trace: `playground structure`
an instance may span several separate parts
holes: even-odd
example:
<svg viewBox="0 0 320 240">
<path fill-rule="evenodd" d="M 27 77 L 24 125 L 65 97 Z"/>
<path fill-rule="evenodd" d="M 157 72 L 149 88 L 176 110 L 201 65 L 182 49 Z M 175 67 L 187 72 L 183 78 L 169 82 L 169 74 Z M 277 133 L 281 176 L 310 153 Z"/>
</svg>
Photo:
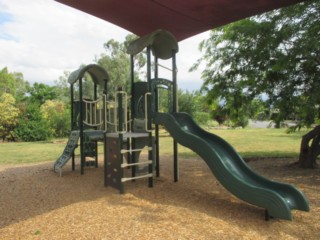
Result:
<svg viewBox="0 0 320 240">
<path fill-rule="evenodd" d="M 173 138 L 174 181 L 178 181 L 178 143 L 189 148 L 198 154 L 206 163 L 219 182 L 230 192 L 237 197 L 251 204 L 264 208 L 266 219 L 273 217 L 291 220 L 291 209 L 309 211 L 308 202 L 304 195 L 294 187 L 290 185 L 269 180 L 252 171 L 231 145 L 219 137 L 200 128 L 188 114 L 178 112 L 176 54 L 178 50 L 178 45 L 173 35 L 165 30 L 158 30 L 132 42 L 127 50 L 131 60 L 131 92 L 130 96 L 120 87 L 114 100 L 110 102 L 108 90 L 108 73 L 98 65 L 89 65 L 74 72 L 70 75 L 72 108 L 72 131 L 65 151 L 55 164 L 55 171 L 60 171 L 67 160 L 72 159 L 72 167 L 74 171 L 74 151 L 80 139 L 80 166 L 82 175 L 86 165 L 98 166 L 97 141 L 103 141 L 104 147 L 104 185 L 114 187 L 124 194 L 124 186 L 125 182 L 147 177 L 149 187 L 153 187 L 153 176 L 159 177 L 160 173 L 160 167 L 159 125 L 163 125 Z M 146 48 L 147 62 L 147 80 L 143 82 L 136 82 L 134 78 L 134 56 Z M 89 73 L 94 82 L 94 93 L 93 100 L 83 99 L 82 80 L 85 72 Z M 171 80 L 159 77 L 159 60 L 171 60 Z M 164 91 L 167 98 L 167 106 L 160 111 L 160 100 Z M 145 150 L 149 152 L 147 161 L 139 161 L 140 152 Z M 79 100 L 74 99 L 74 86 L 77 81 L 79 86 Z M 125 176 L 125 171 L 129 167 L 131 171 L 131 176 Z M 154 57 L 154 64 L 151 63 L 151 52 Z M 102 94 L 98 97 L 98 85 Z M 90 157 L 95 160 L 91 162 L 86 160 Z M 143 171 L 138 170 L 144 165 Z"/>
<path fill-rule="evenodd" d="M 174 37 L 169 32 L 158 30 L 133 42 L 128 49 L 131 61 L 131 74 L 130 95 L 120 87 L 116 93 L 110 93 L 108 87 L 109 75 L 101 66 L 93 64 L 83 67 L 71 73 L 68 81 L 71 86 L 70 90 L 71 100 L 71 133 L 65 149 L 54 165 L 54 170 L 62 175 L 62 167 L 72 158 L 72 170 L 75 170 L 75 150 L 78 146 L 79 140 L 80 154 L 80 173 L 84 174 L 85 166 L 93 166 L 98 167 L 98 141 L 102 141 L 104 146 L 105 185 L 114 187 L 124 193 L 124 182 L 141 178 L 148 178 L 148 185 L 152 187 L 153 171 L 156 170 L 156 176 L 160 175 L 159 160 L 159 126 L 155 124 L 155 131 L 152 130 L 152 114 L 158 110 L 159 102 L 158 103 L 160 89 L 166 91 L 167 104 L 166 108 L 171 112 L 176 110 L 177 103 L 176 94 L 176 74 L 175 55 L 178 50 L 178 45 Z M 134 80 L 134 57 L 146 48 L 147 59 L 147 81 L 143 82 Z M 169 68 L 158 63 L 158 59 L 172 60 L 172 69 L 169 69 L 172 74 L 172 80 L 159 77 L 159 67 Z M 85 96 L 83 87 L 86 74 L 90 76 L 93 82 L 93 93 L 91 97 Z M 148 161 L 138 161 L 141 151 L 148 151 Z M 175 163 L 177 163 L 177 143 L 174 141 L 174 149 Z M 126 168 L 132 169 L 130 178 L 124 174 Z M 152 77 L 151 51 L 154 56 L 153 77 Z M 178 173 L 175 174 L 177 180 Z M 78 92 L 75 91 L 78 86 Z"/>
</svg>

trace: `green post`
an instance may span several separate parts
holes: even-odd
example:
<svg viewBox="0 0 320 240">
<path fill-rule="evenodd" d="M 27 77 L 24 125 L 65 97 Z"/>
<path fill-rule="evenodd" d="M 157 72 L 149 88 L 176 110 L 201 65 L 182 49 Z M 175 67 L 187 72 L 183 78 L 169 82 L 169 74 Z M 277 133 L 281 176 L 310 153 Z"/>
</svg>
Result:
<svg viewBox="0 0 320 240">
<path fill-rule="evenodd" d="M 84 144 L 83 127 L 83 99 L 82 82 L 82 78 L 80 78 L 79 81 L 79 96 L 80 108 L 79 115 L 80 113 L 79 122 L 80 140 L 80 166 L 81 170 L 80 171 L 82 176 L 84 173 L 85 158 L 84 149 Z"/>
<path fill-rule="evenodd" d="M 131 131 L 133 131 L 135 115 L 134 103 L 135 95 L 134 73 L 134 56 L 132 53 L 130 56 L 130 70 L 131 88 L 131 103 L 130 107 L 131 111 L 131 120 L 132 118 L 131 125 Z M 131 153 L 129 154 L 128 155 L 128 159 L 129 163 L 135 163 L 136 159 L 136 153 Z M 136 173 L 136 167 L 132 165 L 131 172 L 132 177 L 135 177 Z M 131 142 L 133 149 L 135 146 L 135 141 L 132 137 Z M 127 140 L 127 144 L 130 144 L 129 141 L 130 140 Z M 127 118 L 130 119 L 130 117 Z"/>
<path fill-rule="evenodd" d="M 160 165 L 159 148 L 159 126 L 157 123 L 155 126 L 155 136 L 156 150 L 155 148 L 156 154 L 155 153 L 156 160 L 155 158 L 156 166 L 156 177 L 160 177 Z M 158 112 L 159 110 L 159 99 L 158 90 L 156 87 L 155 92 L 155 97 L 154 95 L 155 101 L 155 112 Z M 155 62 L 155 79 L 159 78 L 158 77 L 158 59 L 156 56 L 154 60 Z"/>
<path fill-rule="evenodd" d="M 123 162 L 123 157 L 121 153 L 121 151 L 123 148 L 123 132 L 122 134 L 123 128 L 123 110 L 122 106 L 123 104 L 122 97 L 123 99 L 122 94 L 120 91 L 117 95 L 118 101 L 118 130 L 119 134 L 118 149 L 118 168 L 119 180 L 122 181 L 120 180 L 124 177 L 123 174 L 123 169 L 121 168 L 122 160 Z M 118 185 L 120 185 L 120 194 L 124 194 L 124 185 L 122 182 Z M 121 87 L 117 90 L 122 91 L 122 89 Z"/>
<path fill-rule="evenodd" d="M 174 113 L 177 112 L 178 101 L 177 98 L 177 77 L 176 58 L 176 53 L 173 49 L 172 54 L 172 70 L 173 88 L 173 111 Z M 178 144 L 176 140 L 173 141 L 174 160 L 174 182 L 177 182 L 179 179 L 179 173 L 178 154 Z"/>
<path fill-rule="evenodd" d="M 104 186 L 107 187 L 108 185 L 108 177 L 107 179 L 108 173 L 108 166 L 107 151 L 107 138 L 106 134 L 108 133 L 104 132 Z"/>
<path fill-rule="evenodd" d="M 148 88 L 149 93 L 151 90 L 151 49 L 149 45 L 147 48 L 147 72 Z M 152 102 L 152 97 L 146 100 L 149 101 L 148 107 L 149 108 L 144 110 L 148 112 L 147 126 L 149 131 L 152 127 L 152 107 L 151 100 Z M 149 149 L 152 149 L 153 144 L 152 139 L 152 133 L 150 130 L 148 137 L 148 145 Z M 153 160 L 153 155 L 152 150 L 149 150 L 148 153 L 148 160 Z M 154 178 L 150 177 L 148 179 L 148 186 L 151 187 L 153 186 L 153 179 Z M 152 173 L 153 169 L 153 164 L 149 164 L 148 171 L 148 173 Z"/>
<path fill-rule="evenodd" d="M 70 87 L 70 91 L 71 101 L 70 100 L 71 108 L 71 128 L 70 128 L 72 132 L 74 129 L 74 88 L 72 83 Z M 72 156 L 72 171 L 76 170 L 75 169 L 75 155 L 73 151 Z"/>
</svg>

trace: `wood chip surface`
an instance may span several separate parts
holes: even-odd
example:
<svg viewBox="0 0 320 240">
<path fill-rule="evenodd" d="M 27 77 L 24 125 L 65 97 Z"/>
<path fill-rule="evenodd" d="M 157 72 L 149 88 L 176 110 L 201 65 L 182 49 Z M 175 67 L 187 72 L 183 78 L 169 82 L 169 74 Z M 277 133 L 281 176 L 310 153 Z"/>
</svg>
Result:
<svg viewBox="0 0 320 240">
<path fill-rule="evenodd" d="M 290 165 L 297 159 L 262 159 L 249 161 L 249 165 L 258 173 L 275 180 L 292 184 L 305 193 L 310 203 L 310 212 L 292 211 L 293 221 L 275 219 L 268 221 L 264 221 L 264 210 L 237 199 L 221 186 L 201 159 L 180 159 L 180 181 L 174 184 L 172 169 L 173 163 L 170 156 L 161 156 L 161 176 L 154 179 L 154 188 L 148 188 L 147 179 L 141 179 L 134 182 L 126 182 L 125 195 L 120 195 L 117 190 L 110 188 L 105 188 L 103 182 L 103 167 L 101 162 L 99 168 L 87 167 L 84 175 L 79 175 L 79 165 L 75 172 L 70 171 L 70 165 L 64 166 L 62 178 L 53 172 L 53 162 L 30 165 L 0 165 L 0 239 L 136 239 L 198 239 L 309 239 L 320 239 L 320 169 L 301 169 Z"/>
</svg>

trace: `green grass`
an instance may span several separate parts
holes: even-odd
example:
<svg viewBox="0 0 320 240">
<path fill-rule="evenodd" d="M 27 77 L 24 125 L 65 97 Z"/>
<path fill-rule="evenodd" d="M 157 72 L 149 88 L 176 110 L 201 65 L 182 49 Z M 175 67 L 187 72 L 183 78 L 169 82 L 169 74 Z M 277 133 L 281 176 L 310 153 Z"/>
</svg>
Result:
<svg viewBox="0 0 320 240">
<path fill-rule="evenodd" d="M 227 141 L 244 157 L 297 157 L 299 153 L 301 137 L 308 131 L 304 130 L 291 134 L 285 133 L 285 129 L 238 129 L 236 130 L 212 130 L 213 133 L 223 138 Z M 61 154 L 66 144 L 66 139 L 63 141 L 58 141 L 38 142 L 28 143 L 24 142 L 18 143 L 0 143 L 0 164 L 13 163 L 32 163 L 50 161 L 54 162 Z M 172 138 L 162 130 L 161 134 L 160 145 L 160 154 L 168 155 L 172 155 Z M 195 153 L 185 147 L 179 146 L 179 155 L 181 156 L 190 158 L 195 156 Z M 99 144 L 99 152 L 103 153 L 102 144 Z M 78 148 L 76 154 L 78 154 Z"/>
<path fill-rule="evenodd" d="M 64 143 L 44 142 L 25 142 L 13 143 L 0 143 L 0 163 L 32 163 L 49 161 L 53 161 L 57 159 L 62 152 L 64 148 L 65 144 Z"/>
<path fill-rule="evenodd" d="M 299 154 L 301 138 L 308 130 L 306 129 L 291 134 L 287 134 L 284 129 L 251 129 L 218 129 L 209 131 L 221 137 L 231 144 L 239 153 L 242 157 L 298 157 Z M 172 139 L 166 134 L 162 134 L 163 137 L 160 140 L 161 148 L 160 152 L 167 154 L 172 154 Z M 179 146 L 179 154 L 184 157 L 193 157 L 196 155 L 190 150 L 182 146 Z"/>
</svg>

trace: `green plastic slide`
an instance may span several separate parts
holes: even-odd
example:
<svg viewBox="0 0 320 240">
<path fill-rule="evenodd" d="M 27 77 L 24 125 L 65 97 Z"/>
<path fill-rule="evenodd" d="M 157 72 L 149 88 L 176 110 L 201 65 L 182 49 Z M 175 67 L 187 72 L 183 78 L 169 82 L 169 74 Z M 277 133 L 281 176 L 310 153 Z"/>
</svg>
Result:
<svg viewBox="0 0 320 240">
<path fill-rule="evenodd" d="M 264 208 L 267 216 L 289 220 L 292 220 L 291 209 L 295 209 L 305 211 L 309 211 L 309 204 L 303 193 L 291 185 L 272 181 L 254 172 L 245 162 L 234 149 L 231 145 L 221 138 L 204 130 L 197 125 L 190 116 L 184 113 L 176 113 L 172 114 L 164 113 L 156 113 L 154 120 L 156 124 L 163 125 L 169 132 L 174 139 L 180 144 L 189 148 L 198 154 L 207 164 L 217 179 L 227 190 L 240 199 L 254 205 Z"/>
<path fill-rule="evenodd" d="M 77 146 L 80 135 L 80 132 L 78 131 L 71 131 L 67 144 L 62 154 L 56 161 L 54 165 L 54 171 L 56 172 L 60 172 L 60 177 L 62 173 L 62 168 L 68 161 L 71 158 L 74 151 Z"/>
</svg>

